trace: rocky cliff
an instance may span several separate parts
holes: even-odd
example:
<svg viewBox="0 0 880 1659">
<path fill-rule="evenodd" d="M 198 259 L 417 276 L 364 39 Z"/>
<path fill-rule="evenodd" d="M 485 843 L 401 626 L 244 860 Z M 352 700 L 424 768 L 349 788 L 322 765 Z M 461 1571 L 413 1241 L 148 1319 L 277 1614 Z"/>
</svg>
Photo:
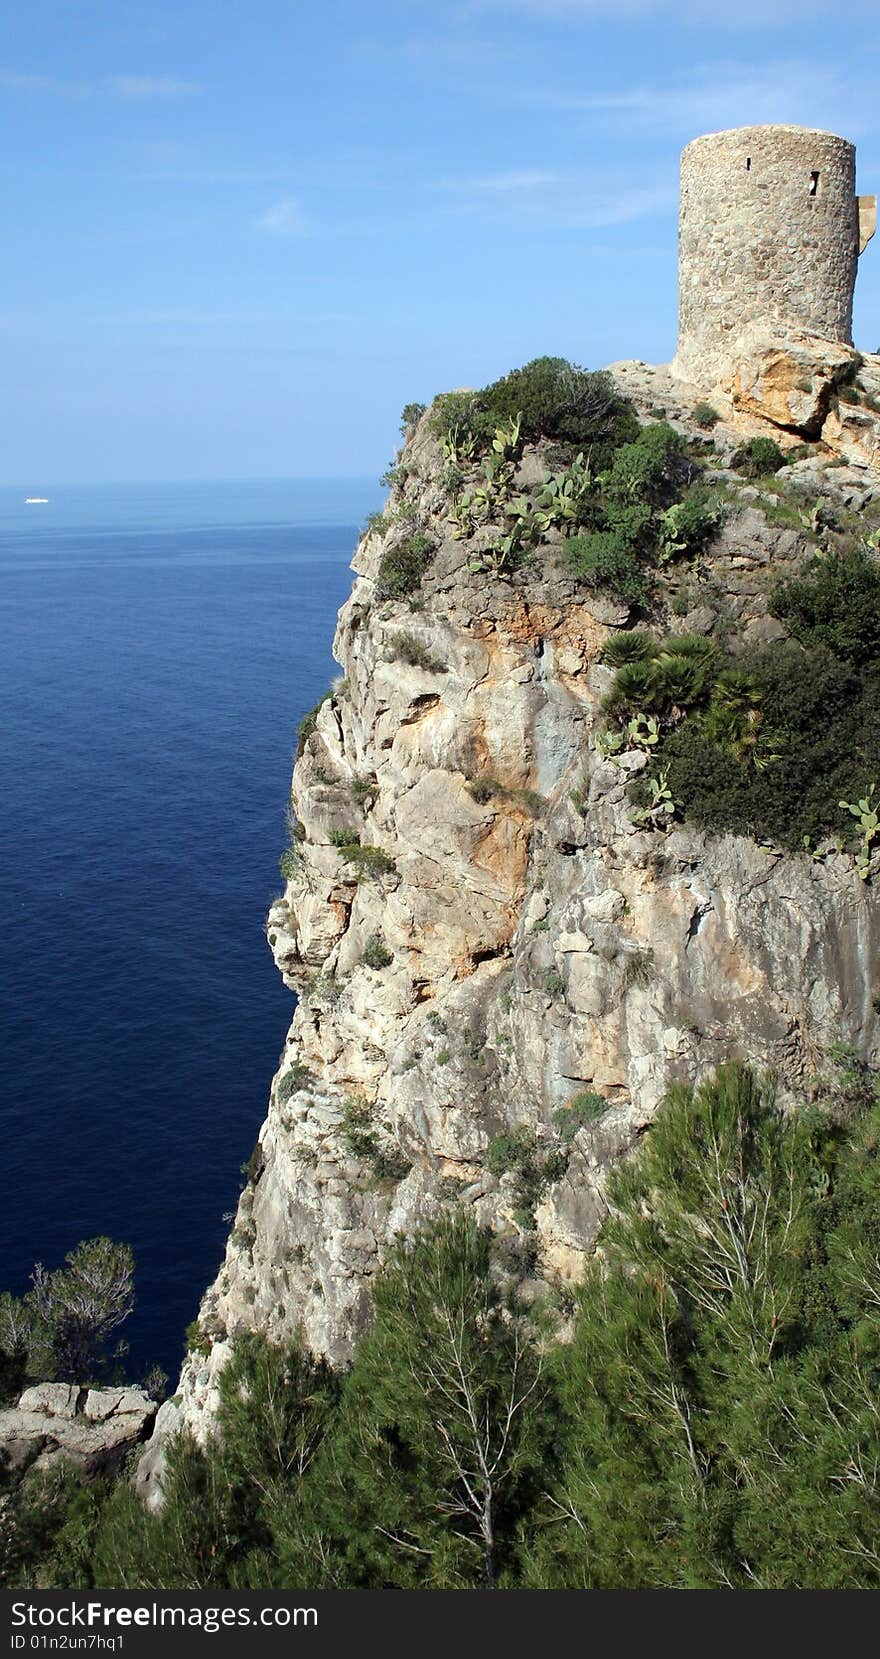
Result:
<svg viewBox="0 0 880 1659">
<path fill-rule="evenodd" d="M 217 1379 L 237 1333 L 255 1327 L 278 1339 L 299 1332 L 313 1349 L 345 1363 L 369 1314 L 370 1281 L 389 1241 L 452 1205 L 464 1205 L 506 1238 L 510 1263 L 538 1296 L 550 1286 L 562 1310 L 602 1221 L 605 1174 L 644 1130 L 667 1088 L 736 1055 L 773 1069 L 789 1099 L 810 1093 L 835 1042 L 878 1058 L 876 969 L 880 906 L 845 852 L 818 859 L 730 835 L 711 838 L 678 821 L 635 820 L 628 784 L 650 761 L 646 745 L 608 756 L 595 741 L 613 672 L 599 660 L 608 637 L 632 624 L 629 605 L 575 583 L 561 557 L 562 531 L 548 529 L 538 557 L 510 575 L 496 569 L 498 533 L 490 524 L 467 539 L 458 536 L 440 447 L 424 417 L 408 437 L 384 515 L 360 540 L 333 647 L 343 675 L 318 711 L 294 770 L 291 801 L 296 823 L 284 893 L 271 908 L 266 934 L 280 972 L 299 998 L 222 1267 L 201 1306 L 200 1337 L 141 1469 L 146 1495 L 157 1489 L 164 1436 L 183 1422 L 202 1434 L 216 1402 Z M 809 519 L 781 525 L 769 498 L 729 469 L 738 438 L 775 420 L 786 444 L 810 435 L 785 403 L 776 369 L 770 410 L 758 374 L 742 373 L 715 426 L 707 476 L 725 490 L 726 508 L 716 539 L 696 557 L 659 570 L 650 626 L 762 643 L 784 632 L 767 608 L 768 576 L 798 567 L 810 547 Z M 786 471 L 804 485 L 818 512 L 858 514 L 880 498 L 880 479 L 863 448 L 832 449 L 829 436 Z M 644 420 L 661 415 L 691 440 L 704 436 L 691 419 L 697 392 L 661 370 L 634 363 L 613 370 Z M 414 533 L 427 535 L 436 549 L 410 597 L 382 597 L 382 559 Z M 517 455 L 517 484 L 525 489 L 546 477 L 549 462 L 540 442 Z M 565 1116 L 584 1094 L 605 1109 Z M 813 376 L 819 404 L 832 376 Z M 497 1155 L 506 1135 L 517 1155 Z"/>
</svg>

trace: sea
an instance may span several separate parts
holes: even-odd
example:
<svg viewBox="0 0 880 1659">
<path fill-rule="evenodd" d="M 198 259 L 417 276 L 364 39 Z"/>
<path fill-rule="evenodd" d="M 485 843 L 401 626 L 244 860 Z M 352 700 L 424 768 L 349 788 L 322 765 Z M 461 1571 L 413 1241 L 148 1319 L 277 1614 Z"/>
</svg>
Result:
<svg viewBox="0 0 880 1659">
<path fill-rule="evenodd" d="M 157 1364 L 175 1380 L 188 1324 L 216 1270 L 294 1004 L 274 968 L 263 932 L 266 909 L 283 884 L 278 872 L 297 723 L 340 671 L 330 655 L 336 612 L 352 585 L 349 564 L 360 527 L 383 493 L 370 479 L 0 489 L 0 1148 L 0 1290 L 25 1293 L 36 1261 L 51 1271 L 82 1240 L 103 1234 L 132 1246 L 136 1263 L 136 1309 L 124 1329 L 133 1379 Z M 24 505 L 27 493 L 47 496 L 43 505 Z"/>
</svg>

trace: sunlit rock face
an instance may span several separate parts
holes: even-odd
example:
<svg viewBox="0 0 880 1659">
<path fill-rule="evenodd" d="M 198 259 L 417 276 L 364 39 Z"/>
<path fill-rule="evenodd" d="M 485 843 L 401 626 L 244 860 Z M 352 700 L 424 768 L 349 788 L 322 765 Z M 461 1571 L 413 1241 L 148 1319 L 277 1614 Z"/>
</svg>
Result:
<svg viewBox="0 0 880 1659">
<path fill-rule="evenodd" d="M 602 1223 L 606 1174 L 646 1128 L 667 1089 L 736 1056 L 776 1072 L 783 1101 L 808 1095 L 834 1042 L 877 1054 L 876 971 L 879 907 L 845 855 L 820 862 L 732 836 L 709 838 L 675 821 L 667 831 L 634 823 L 628 787 L 645 754 L 603 759 L 594 742 L 612 672 L 599 660 L 607 638 L 632 623 L 628 606 L 572 582 L 551 531 L 533 564 L 510 579 L 454 532 L 441 452 L 424 419 L 406 444 L 385 520 L 357 545 L 352 593 L 340 612 L 334 647 L 342 677 L 320 711 L 293 773 L 292 806 L 299 824 L 290 878 L 270 913 L 266 932 L 280 972 L 299 998 L 221 1271 L 202 1302 L 200 1350 L 188 1356 L 175 1401 L 164 1406 L 141 1472 L 146 1496 L 158 1491 L 166 1435 L 184 1422 L 204 1435 L 217 1405 L 217 1381 L 238 1334 L 255 1328 L 277 1339 L 299 1335 L 311 1349 L 344 1364 L 369 1317 L 371 1279 L 395 1235 L 412 1233 L 449 1206 L 464 1206 L 517 1247 L 524 1236 L 513 1175 L 491 1171 L 486 1152 L 500 1132 L 525 1124 L 548 1150 L 559 1144 L 559 1113 L 583 1090 L 603 1096 L 609 1110 L 573 1135 L 566 1171 L 543 1190 L 528 1243 L 534 1292 L 577 1279 Z M 709 634 L 723 627 L 752 642 L 783 633 L 767 610 L 768 578 L 799 566 L 809 546 L 798 529 L 773 527 L 727 463 L 744 429 L 732 403 L 716 428 L 710 473 L 731 495 L 719 536 L 694 570 L 661 572 L 652 628 Z M 668 370 L 623 363 L 613 371 L 645 420 L 658 404 L 674 426 L 695 439 L 692 390 Z M 411 598 L 383 599 L 376 582 L 384 555 L 414 530 L 429 535 L 436 551 Z M 842 469 L 820 447 L 799 469 L 829 500 L 870 501 L 880 483 L 861 455 Z M 540 445 L 522 456 L 522 479 L 541 479 L 548 467 Z"/>
</svg>

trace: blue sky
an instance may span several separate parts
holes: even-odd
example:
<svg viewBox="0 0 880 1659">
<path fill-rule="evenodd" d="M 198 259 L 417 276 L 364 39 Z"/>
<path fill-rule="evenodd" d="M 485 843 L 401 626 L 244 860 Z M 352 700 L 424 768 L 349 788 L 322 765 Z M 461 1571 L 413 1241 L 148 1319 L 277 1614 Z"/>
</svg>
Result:
<svg viewBox="0 0 880 1659">
<path fill-rule="evenodd" d="M 0 483 L 358 474 L 381 472 L 395 446 L 401 405 L 463 383 L 477 385 L 544 351 L 595 367 L 624 355 L 665 362 L 675 348 L 677 154 L 699 132 L 764 120 L 831 127 L 857 142 L 861 190 L 880 189 L 877 0 L 854 0 L 831 30 L 827 5 L 804 0 L 629 0 L 157 0 L 6 0 L 0 63 L 0 169 L 5 197 L 5 236 L 0 278 L 0 344 L 4 360 Z M 856 300 L 856 341 L 871 350 L 880 344 L 880 243 L 864 256 Z"/>
</svg>

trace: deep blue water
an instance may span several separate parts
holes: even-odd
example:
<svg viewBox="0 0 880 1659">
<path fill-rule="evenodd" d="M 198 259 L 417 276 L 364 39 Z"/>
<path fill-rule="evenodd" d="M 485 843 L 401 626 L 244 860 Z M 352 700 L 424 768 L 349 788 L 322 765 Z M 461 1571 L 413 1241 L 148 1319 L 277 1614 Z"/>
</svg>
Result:
<svg viewBox="0 0 880 1659">
<path fill-rule="evenodd" d="M 126 1327 L 133 1375 L 155 1361 L 175 1376 L 185 1328 L 218 1264 L 241 1176 L 264 1114 L 267 1091 L 294 1004 L 276 974 L 262 931 L 266 906 L 281 886 L 278 865 L 296 724 L 337 672 L 330 653 L 335 614 L 350 587 L 349 563 L 359 525 L 381 496 L 370 481 L 340 481 L 0 490 L 0 801 L 0 1127 L 4 1192 L 0 1212 L 0 1287 L 23 1292 L 35 1259 L 54 1267 L 80 1239 L 104 1233 L 133 1245 L 137 1262 L 137 1311 Z M 48 495 L 49 506 L 24 506 L 27 493 Z"/>
</svg>

